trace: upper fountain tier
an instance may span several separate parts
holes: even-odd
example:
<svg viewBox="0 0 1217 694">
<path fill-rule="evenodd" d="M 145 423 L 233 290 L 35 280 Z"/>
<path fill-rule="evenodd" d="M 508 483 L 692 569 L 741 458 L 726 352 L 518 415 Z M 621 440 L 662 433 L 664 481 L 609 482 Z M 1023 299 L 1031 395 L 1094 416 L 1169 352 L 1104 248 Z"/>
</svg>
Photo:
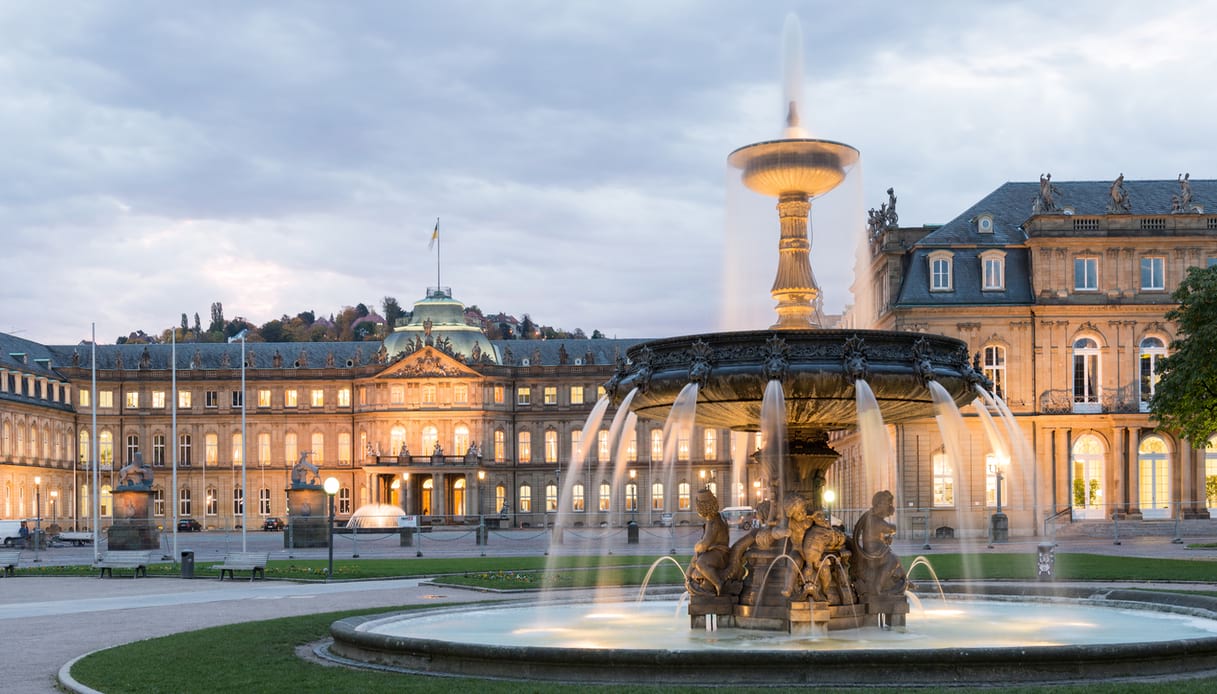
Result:
<svg viewBox="0 0 1217 694">
<path fill-rule="evenodd" d="M 800 194 L 805 198 L 813 198 L 828 192 L 841 183 L 849 169 L 858 162 L 859 152 L 851 146 L 833 141 L 805 138 L 791 138 L 754 143 L 735 150 L 728 156 L 728 164 L 742 171 L 741 177 L 744 184 L 754 192 L 773 197 L 780 197 L 787 194 Z"/>
</svg>

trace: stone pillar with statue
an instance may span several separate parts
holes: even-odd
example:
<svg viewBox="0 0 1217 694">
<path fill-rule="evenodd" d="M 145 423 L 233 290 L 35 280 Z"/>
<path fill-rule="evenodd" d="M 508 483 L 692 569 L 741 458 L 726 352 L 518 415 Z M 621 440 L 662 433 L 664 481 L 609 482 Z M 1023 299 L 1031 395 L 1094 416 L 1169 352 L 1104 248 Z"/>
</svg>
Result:
<svg viewBox="0 0 1217 694">
<path fill-rule="evenodd" d="M 326 495 L 320 479 L 318 468 L 309 461 L 310 451 L 302 452 L 298 461 L 292 468 L 290 485 L 287 490 L 288 502 L 288 523 L 284 538 L 284 548 L 311 548 L 328 546 L 329 532 L 326 507 Z"/>
<path fill-rule="evenodd" d="M 149 550 L 158 548 L 160 544 L 160 535 L 152 516 L 154 492 L 152 488 L 153 468 L 144 464 L 141 452 L 135 452 L 133 460 L 120 469 L 119 482 L 112 493 L 113 505 L 113 523 L 107 531 L 107 547 L 112 550 Z"/>
</svg>

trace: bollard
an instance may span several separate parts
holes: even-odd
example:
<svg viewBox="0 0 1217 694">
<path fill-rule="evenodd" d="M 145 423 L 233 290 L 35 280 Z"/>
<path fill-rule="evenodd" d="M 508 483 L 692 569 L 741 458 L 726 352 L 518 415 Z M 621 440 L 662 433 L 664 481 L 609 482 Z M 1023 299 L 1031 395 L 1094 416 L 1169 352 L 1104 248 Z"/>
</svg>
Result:
<svg viewBox="0 0 1217 694">
<path fill-rule="evenodd" d="M 634 520 L 630 520 L 627 524 L 627 544 L 639 544 L 639 524 Z"/>
<path fill-rule="evenodd" d="M 1053 542 L 1040 542 L 1037 549 L 1038 553 L 1037 560 L 1038 579 L 1042 581 L 1049 581 L 1054 580 L 1055 574 L 1055 549 L 1057 545 Z"/>
</svg>

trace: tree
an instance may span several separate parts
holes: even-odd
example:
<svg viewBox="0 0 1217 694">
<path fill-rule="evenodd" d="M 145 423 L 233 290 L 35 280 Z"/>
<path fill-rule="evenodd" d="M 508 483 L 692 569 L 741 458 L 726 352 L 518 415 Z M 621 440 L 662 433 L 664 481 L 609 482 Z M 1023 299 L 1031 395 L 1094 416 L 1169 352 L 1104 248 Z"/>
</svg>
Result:
<svg viewBox="0 0 1217 694">
<path fill-rule="evenodd" d="M 389 296 L 385 296 L 382 301 L 383 316 L 386 321 L 386 327 L 391 332 L 395 326 L 398 319 L 402 317 L 403 311 L 398 301 L 393 297 Z"/>
<path fill-rule="evenodd" d="M 520 335 L 521 339 L 532 339 L 535 335 L 536 327 L 529 314 L 525 313 L 520 324 Z"/>
<path fill-rule="evenodd" d="M 606 339 L 602 332 L 597 329 L 594 329 L 590 339 Z"/>
<path fill-rule="evenodd" d="M 225 325 L 225 321 L 223 315 L 223 307 L 221 302 L 214 302 L 211 306 L 211 321 L 209 325 L 208 332 L 223 332 Z"/>
<path fill-rule="evenodd" d="M 184 333 L 189 330 L 189 326 L 187 314 L 184 311 L 181 315 L 180 323 L 182 332 Z"/>
<path fill-rule="evenodd" d="M 1204 269 L 1193 267 L 1171 297 L 1179 305 L 1167 313 L 1166 318 L 1177 325 L 1176 338 L 1171 345 L 1171 354 L 1160 361 L 1157 371 L 1159 377 L 1151 403 L 1151 412 L 1163 426 L 1180 434 L 1195 446 L 1203 447 L 1210 436 L 1217 432 L 1217 347 L 1217 266 Z"/>
<path fill-rule="evenodd" d="M 196 337 L 202 333 L 201 326 L 200 317 L 197 311 L 194 315 L 194 332 Z"/>
</svg>

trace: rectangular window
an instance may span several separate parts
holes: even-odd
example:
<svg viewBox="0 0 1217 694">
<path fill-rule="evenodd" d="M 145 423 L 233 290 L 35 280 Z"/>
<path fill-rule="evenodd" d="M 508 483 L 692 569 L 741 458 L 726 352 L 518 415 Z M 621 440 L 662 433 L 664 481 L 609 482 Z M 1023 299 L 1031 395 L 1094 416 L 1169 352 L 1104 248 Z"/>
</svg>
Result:
<svg viewBox="0 0 1217 694">
<path fill-rule="evenodd" d="M 153 508 L 154 516 L 165 516 L 165 502 L 163 489 L 159 489 L 154 490 L 153 501 Z"/>
<path fill-rule="evenodd" d="M 948 291 L 952 288 L 951 277 L 951 260 L 948 258 L 935 258 L 931 260 L 931 291 Z"/>
<path fill-rule="evenodd" d="M 405 391 L 403 386 L 395 385 L 390 387 L 390 403 L 393 405 L 402 405 L 405 401 L 404 395 Z"/>
<path fill-rule="evenodd" d="M 165 391 L 153 391 L 151 395 L 151 406 L 155 409 L 164 409 L 166 406 L 166 396 Z"/>
<path fill-rule="evenodd" d="M 293 408 L 298 407 L 298 391 L 295 389 L 287 389 L 284 394 L 284 407 Z"/>
<path fill-rule="evenodd" d="M 324 406 L 324 389 L 313 389 L 311 392 L 311 406 L 314 407 L 319 408 Z"/>
<path fill-rule="evenodd" d="M 545 386 L 543 390 L 544 405 L 556 405 L 558 400 L 557 395 L 557 386 Z"/>
<path fill-rule="evenodd" d="M 570 401 L 571 405 L 584 404 L 584 386 L 570 386 Z"/>
<path fill-rule="evenodd" d="M 157 434 L 153 436 L 152 466 L 157 467 L 162 467 L 165 465 L 166 451 L 166 437 L 162 434 Z"/>
<path fill-rule="evenodd" d="M 139 409 L 139 392 L 128 392 L 125 394 L 126 408 L 129 409 Z"/>
<path fill-rule="evenodd" d="M 269 516 L 271 512 L 271 490 L 267 488 L 263 488 L 259 490 L 259 514 L 262 516 Z"/>
<path fill-rule="evenodd" d="M 530 387 L 525 386 L 517 388 L 517 405 L 531 405 L 531 391 Z"/>
<path fill-rule="evenodd" d="M 207 434 L 205 438 L 205 464 L 208 466 L 214 466 L 218 465 L 218 436 L 215 434 Z"/>
<path fill-rule="evenodd" d="M 517 458 L 520 463 L 527 463 L 531 462 L 531 439 L 530 432 L 526 431 L 521 431 L 518 435 L 518 447 Z"/>
<path fill-rule="evenodd" d="M 436 385 L 428 383 L 422 385 L 421 392 L 421 402 L 424 404 L 436 404 Z"/>
<path fill-rule="evenodd" d="M 1164 268 L 1165 264 L 1165 257 L 1145 257 L 1140 260 L 1141 270 L 1141 289 L 1144 291 L 1161 291 L 1165 290 Z"/>
<path fill-rule="evenodd" d="M 609 462 L 610 457 L 609 431 L 601 429 L 597 433 L 597 460 L 600 462 Z"/>
<path fill-rule="evenodd" d="M 113 408 L 113 392 L 108 390 L 103 390 L 98 393 L 98 408 Z"/>
<path fill-rule="evenodd" d="M 342 487 L 339 492 L 338 507 L 338 513 L 346 515 L 351 513 L 352 505 L 352 496 L 351 489 L 347 487 Z"/>
<path fill-rule="evenodd" d="M 1004 287 L 1004 260 L 1000 258 L 986 258 L 984 261 L 984 283 L 983 288 L 986 290 L 1002 290 Z"/>
<path fill-rule="evenodd" d="M 258 401 L 257 406 L 260 408 L 269 408 L 271 405 L 271 393 L 270 389 L 258 389 Z"/>
<path fill-rule="evenodd" d="M 218 391 L 205 391 L 205 408 L 218 408 Z"/>
<path fill-rule="evenodd" d="M 239 409 L 243 408 L 243 392 L 239 390 L 231 391 L 231 407 L 234 409 Z"/>
<path fill-rule="evenodd" d="M 493 402 L 496 404 L 503 404 L 505 399 L 505 391 L 504 387 L 500 385 L 493 386 Z"/>
<path fill-rule="evenodd" d="M 501 463 L 506 461 L 505 440 L 505 433 L 501 430 L 496 430 L 493 435 L 493 454 L 495 462 Z"/>
<path fill-rule="evenodd" d="M 1098 259 L 1091 257 L 1080 257 L 1074 259 L 1074 291 L 1097 291 L 1097 265 Z"/>
<path fill-rule="evenodd" d="M 192 398 L 191 391 L 187 390 L 180 390 L 178 393 L 178 409 L 188 409 L 192 408 Z"/>
<path fill-rule="evenodd" d="M 82 389 L 78 391 L 79 397 L 79 407 L 89 407 L 90 403 L 91 391 Z"/>
<path fill-rule="evenodd" d="M 717 440 L 716 431 L 709 429 L 704 431 L 704 459 L 708 461 L 712 461 L 716 459 L 717 455 Z"/>
<path fill-rule="evenodd" d="M 939 452 L 932 455 L 933 475 L 933 503 L 935 507 L 951 507 L 955 506 L 954 495 L 954 478 L 953 469 L 945 452 Z"/>
<path fill-rule="evenodd" d="M 577 429 L 571 431 L 570 439 L 571 443 L 571 454 L 572 460 L 580 460 L 582 457 L 581 443 L 582 431 Z"/>
<path fill-rule="evenodd" d="M 558 443 L 557 432 L 553 430 L 546 430 L 544 437 L 544 454 L 546 463 L 556 463 L 558 460 Z"/>
<path fill-rule="evenodd" d="M 467 384 L 457 384 L 453 386 L 453 403 L 463 405 L 468 403 L 469 399 L 468 395 L 469 391 Z"/>
</svg>

